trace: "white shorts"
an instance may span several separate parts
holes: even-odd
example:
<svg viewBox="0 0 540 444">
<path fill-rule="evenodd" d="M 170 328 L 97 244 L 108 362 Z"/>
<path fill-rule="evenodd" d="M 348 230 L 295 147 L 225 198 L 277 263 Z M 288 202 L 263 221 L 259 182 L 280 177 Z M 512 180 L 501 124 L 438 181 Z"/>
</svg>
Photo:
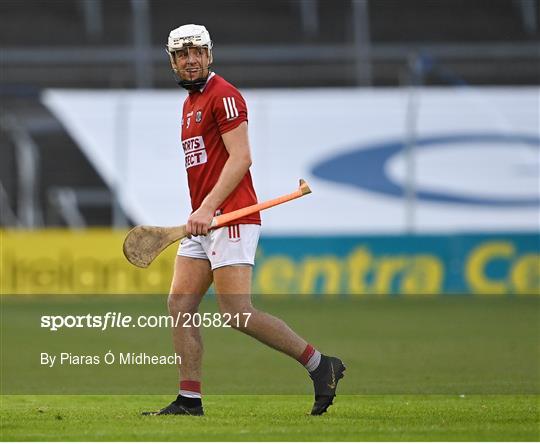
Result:
<svg viewBox="0 0 540 444">
<path fill-rule="evenodd" d="M 212 270 L 221 267 L 229 265 L 239 265 L 244 264 L 253 266 L 260 233 L 260 225 L 252 224 L 240 224 L 216 229 L 211 231 L 205 236 L 194 236 L 190 238 L 184 238 L 179 245 L 178 255 L 192 258 L 205 259 L 210 261 Z"/>
</svg>

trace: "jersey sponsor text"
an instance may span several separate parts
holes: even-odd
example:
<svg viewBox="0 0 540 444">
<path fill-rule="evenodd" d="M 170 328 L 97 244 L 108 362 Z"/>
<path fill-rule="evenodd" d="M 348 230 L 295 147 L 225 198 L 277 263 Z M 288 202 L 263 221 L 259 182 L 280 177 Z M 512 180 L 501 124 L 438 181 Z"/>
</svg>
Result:
<svg viewBox="0 0 540 444">
<path fill-rule="evenodd" d="M 202 136 L 197 136 L 182 141 L 182 146 L 185 154 L 195 151 L 203 149 L 205 149 L 205 145 Z"/>
<path fill-rule="evenodd" d="M 185 158 L 185 165 L 186 169 L 202 164 L 206 163 L 207 161 L 207 154 L 205 149 L 198 151 L 194 152 L 186 153 Z"/>
<path fill-rule="evenodd" d="M 185 155 L 185 168 L 187 169 L 207 162 L 207 154 L 202 136 L 196 136 L 182 141 L 182 145 Z"/>
</svg>

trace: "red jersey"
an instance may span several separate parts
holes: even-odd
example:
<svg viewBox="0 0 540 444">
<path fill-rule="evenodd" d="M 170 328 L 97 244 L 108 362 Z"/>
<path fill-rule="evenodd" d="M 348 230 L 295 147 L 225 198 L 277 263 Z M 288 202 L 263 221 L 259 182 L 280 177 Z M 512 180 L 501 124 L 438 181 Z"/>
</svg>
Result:
<svg viewBox="0 0 540 444">
<path fill-rule="evenodd" d="M 184 102 L 181 127 L 181 136 L 193 212 L 199 208 L 204 198 L 208 195 L 215 185 L 229 156 L 221 136 L 237 127 L 243 122 L 247 121 L 247 108 L 244 99 L 236 88 L 221 77 L 212 73 L 203 90 L 190 93 Z M 250 172 L 248 171 L 238 185 L 218 208 L 219 214 L 225 213 L 257 203 L 257 197 L 254 189 Z M 234 224 L 260 224 L 261 220 L 258 212 L 230 223 Z"/>
</svg>

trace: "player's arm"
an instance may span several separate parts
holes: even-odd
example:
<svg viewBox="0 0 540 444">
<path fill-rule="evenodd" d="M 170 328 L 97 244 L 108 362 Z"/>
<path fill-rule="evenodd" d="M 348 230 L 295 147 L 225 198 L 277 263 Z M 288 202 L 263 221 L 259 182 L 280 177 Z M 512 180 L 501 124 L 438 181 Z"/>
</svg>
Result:
<svg viewBox="0 0 540 444">
<path fill-rule="evenodd" d="M 234 190 L 248 171 L 252 163 L 249 142 L 247 121 L 245 121 L 232 130 L 222 134 L 222 138 L 229 155 L 217 182 L 212 190 L 206 197 L 199 208 L 189 217 L 186 228 L 188 233 L 194 235 L 207 234 L 209 225 L 216 210 L 219 206 Z"/>
</svg>

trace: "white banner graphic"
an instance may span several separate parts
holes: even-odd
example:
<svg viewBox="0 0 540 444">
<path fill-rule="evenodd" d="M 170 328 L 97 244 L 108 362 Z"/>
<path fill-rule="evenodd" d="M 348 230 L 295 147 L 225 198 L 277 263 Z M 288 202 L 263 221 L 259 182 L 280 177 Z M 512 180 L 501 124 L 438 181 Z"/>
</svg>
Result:
<svg viewBox="0 0 540 444">
<path fill-rule="evenodd" d="M 242 92 L 247 102 L 253 161 L 252 173 L 259 199 L 264 200 L 292 191 L 300 178 L 306 179 L 313 190 L 312 196 L 263 212 L 263 234 L 342 234 L 401 233 L 412 227 L 418 233 L 534 231 L 539 230 L 540 210 L 539 161 L 540 148 L 539 117 L 539 88 L 425 88 L 418 91 L 418 107 L 414 133 L 407 125 L 408 89 L 366 89 L 248 90 Z M 191 211 L 180 135 L 181 110 L 185 94 L 181 89 L 168 91 L 100 91 L 48 90 L 42 99 L 61 121 L 109 186 L 117 186 L 124 209 L 135 222 L 156 225 L 174 225 L 183 223 Z"/>
</svg>

